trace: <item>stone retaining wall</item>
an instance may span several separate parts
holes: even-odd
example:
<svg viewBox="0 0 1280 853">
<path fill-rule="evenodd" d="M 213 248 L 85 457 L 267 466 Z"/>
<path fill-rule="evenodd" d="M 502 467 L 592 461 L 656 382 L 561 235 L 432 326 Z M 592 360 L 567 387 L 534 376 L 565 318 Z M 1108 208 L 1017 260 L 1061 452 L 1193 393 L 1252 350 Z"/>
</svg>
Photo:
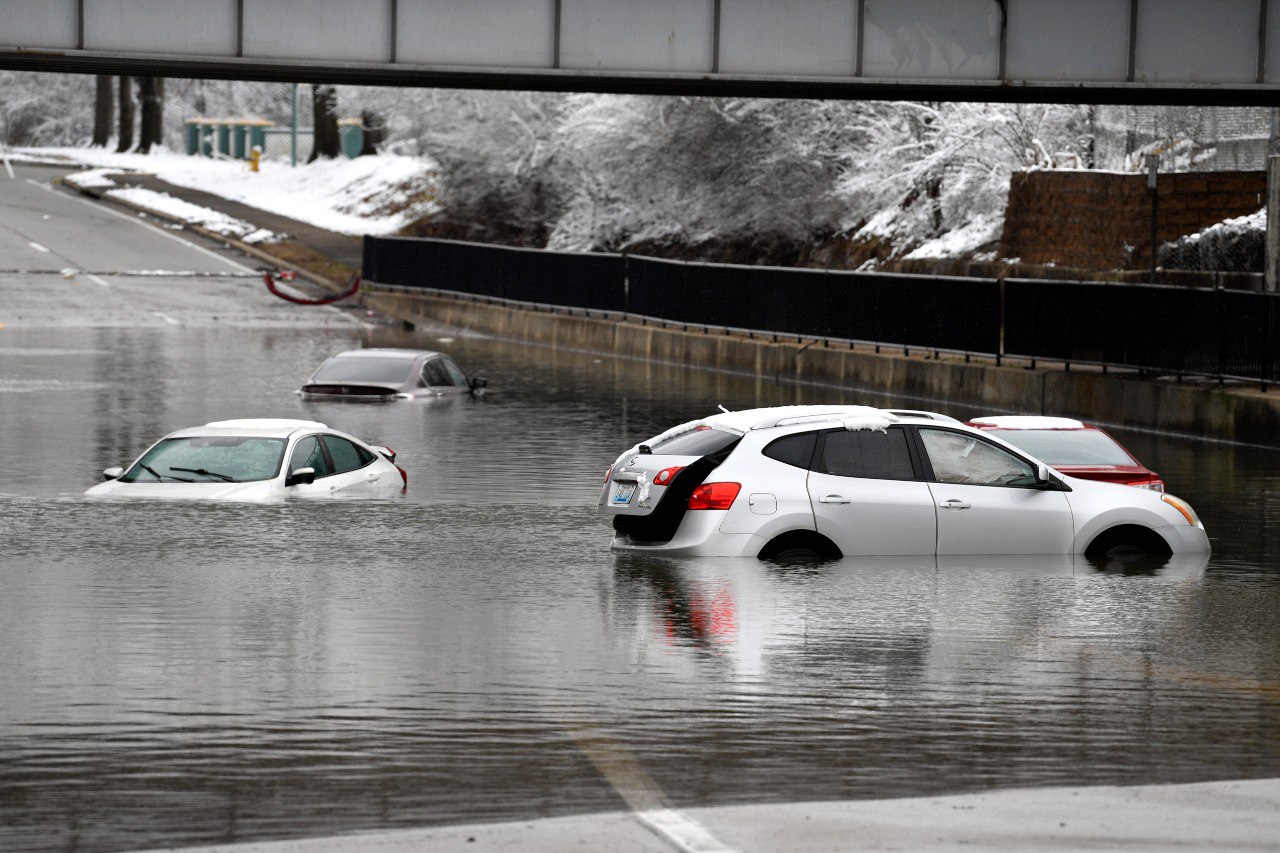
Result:
<svg viewBox="0 0 1280 853">
<path fill-rule="evenodd" d="M 1147 268 L 1150 263 L 1151 200 L 1146 175 L 1077 170 L 1029 170 L 1012 175 L 1000 252 L 1003 258 L 1018 258 L 1029 264 L 1053 264 L 1102 270 Z M 1158 178 L 1159 198 L 1157 232 L 1160 242 L 1171 241 L 1231 217 L 1254 213 L 1264 206 L 1266 195 L 1266 173 L 1262 171 L 1163 173 Z"/>
</svg>

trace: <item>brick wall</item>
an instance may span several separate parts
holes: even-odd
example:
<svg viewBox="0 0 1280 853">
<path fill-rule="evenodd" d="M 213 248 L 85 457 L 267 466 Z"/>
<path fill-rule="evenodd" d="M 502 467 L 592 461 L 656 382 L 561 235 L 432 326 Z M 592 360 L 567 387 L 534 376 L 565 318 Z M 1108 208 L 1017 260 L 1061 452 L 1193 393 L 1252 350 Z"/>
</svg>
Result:
<svg viewBox="0 0 1280 853">
<path fill-rule="evenodd" d="M 1049 263 L 1094 269 L 1143 269 L 1150 265 L 1151 202 L 1145 175 L 1067 170 L 1034 170 L 1014 173 L 1011 182 L 1000 256 L 1035 264 Z M 1169 173 L 1160 175 L 1157 232 L 1161 242 L 1173 240 L 1228 218 L 1254 213 L 1266 203 L 1266 174 L 1262 171 L 1233 171 L 1229 172 Z"/>
</svg>

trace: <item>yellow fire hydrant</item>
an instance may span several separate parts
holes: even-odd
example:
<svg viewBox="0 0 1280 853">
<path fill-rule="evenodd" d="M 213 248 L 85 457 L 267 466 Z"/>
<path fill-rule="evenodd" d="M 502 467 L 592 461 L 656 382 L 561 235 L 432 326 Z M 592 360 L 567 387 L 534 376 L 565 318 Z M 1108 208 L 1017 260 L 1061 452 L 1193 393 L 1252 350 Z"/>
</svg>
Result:
<svg viewBox="0 0 1280 853">
<path fill-rule="evenodd" d="M 252 172 L 258 172 L 262 153 L 261 147 L 254 145 L 250 152 L 249 159 L 250 168 Z"/>
</svg>

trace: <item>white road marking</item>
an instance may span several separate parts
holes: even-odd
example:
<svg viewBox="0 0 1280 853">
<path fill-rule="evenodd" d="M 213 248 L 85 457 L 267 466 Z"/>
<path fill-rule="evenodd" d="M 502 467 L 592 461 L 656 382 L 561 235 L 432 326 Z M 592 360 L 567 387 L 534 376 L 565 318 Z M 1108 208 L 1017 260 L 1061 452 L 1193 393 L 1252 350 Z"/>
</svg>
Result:
<svg viewBox="0 0 1280 853">
<path fill-rule="evenodd" d="M 38 252 L 43 253 L 49 253 L 50 251 L 48 248 L 36 242 L 32 241 L 28 241 L 28 245 Z"/>
<path fill-rule="evenodd" d="M 660 789 L 623 746 L 599 729 L 587 725 L 570 729 L 570 735 L 589 760 L 627 804 L 638 821 L 684 853 L 737 853 L 737 849 L 716 838 L 708 829 L 686 814 L 668 806 Z"/>
<path fill-rule="evenodd" d="M 180 321 L 162 312 L 156 311 L 150 312 L 155 316 L 172 325 L 181 325 Z"/>
<path fill-rule="evenodd" d="M 11 180 L 16 180 L 16 176 L 13 169 L 10 160 L 6 154 L 3 159 L 5 169 L 8 175 Z"/>
<path fill-rule="evenodd" d="M 110 288 L 111 286 L 106 280 L 96 275 L 90 274 L 86 276 L 92 281 L 106 288 Z"/>
<path fill-rule="evenodd" d="M 58 191 L 49 185 L 26 177 L 25 182 L 48 192 L 59 198 L 80 203 L 120 218 L 172 240 L 235 268 L 233 271 L 248 273 L 257 273 L 258 271 L 173 234 L 163 228 L 116 210 L 109 205 L 95 202 L 69 195 Z M 334 305 L 319 306 L 335 313 L 351 323 L 368 326 Z M 277 286 L 288 291 L 297 297 L 306 298 L 306 295 L 280 282 Z"/>
<path fill-rule="evenodd" d="M 70 201 L 77 202 L 119 218 L 192 249 L 233 268 L 230 272 L 239 272 L 252 273 L 256 271 L 229 258 L 225 257 L 148 222 L 114 209 L 110 205 L 97 203 L 60 192 L 51 186 L 27 177 L 26 182 L 50 193 L 56 197 Z"/>
</svg>

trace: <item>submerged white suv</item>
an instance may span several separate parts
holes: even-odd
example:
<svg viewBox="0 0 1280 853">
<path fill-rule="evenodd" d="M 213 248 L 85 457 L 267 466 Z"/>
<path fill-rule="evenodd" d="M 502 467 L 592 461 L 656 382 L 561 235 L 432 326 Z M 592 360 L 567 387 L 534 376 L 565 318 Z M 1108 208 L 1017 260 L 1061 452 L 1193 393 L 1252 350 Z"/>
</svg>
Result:
<svg viewBox="0 0 1280 853">
<path fill-rule="evenodd" d="M 613 548 L 678 556 L 775 556 L 798 553 L 832 556 L 1011 554 L 1208 553 L 1206 531 L 1189 505 L 1173 496 L 1065 476 L 1007 443 L 942 415 L 854 406 L 789 406 L 723 413 L 680 425 L 627 451 L 610 467 L 598 507 L 614 521 Z"/>
</svg>

